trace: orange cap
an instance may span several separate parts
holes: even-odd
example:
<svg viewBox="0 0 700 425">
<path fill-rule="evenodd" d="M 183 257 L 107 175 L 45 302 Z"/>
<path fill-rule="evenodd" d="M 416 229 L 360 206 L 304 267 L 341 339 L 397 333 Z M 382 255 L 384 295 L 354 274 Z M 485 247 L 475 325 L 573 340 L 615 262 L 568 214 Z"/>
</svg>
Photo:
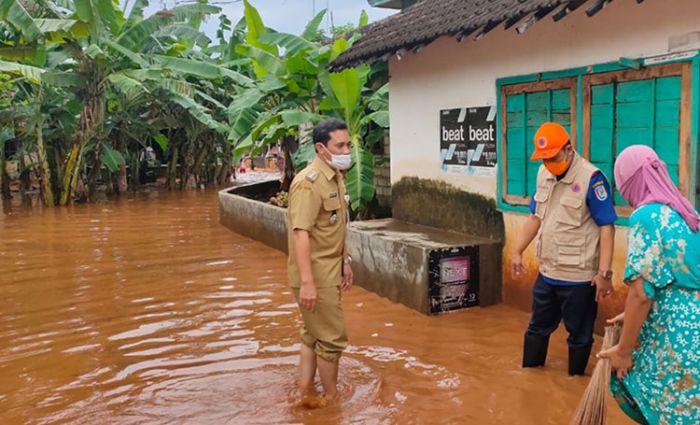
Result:
<svg viewBox="0 0 700 425">
<path fill-rule="evenodd" d="M 536 133 L 533 140 L 534 142 L 535 150 L 530 159 L 533 160 L 549 159 L 555 156 L 569 140 L 569 135 L 564 127 L 557 123 L 549 122 L 542 124 Z"/>
</svg>

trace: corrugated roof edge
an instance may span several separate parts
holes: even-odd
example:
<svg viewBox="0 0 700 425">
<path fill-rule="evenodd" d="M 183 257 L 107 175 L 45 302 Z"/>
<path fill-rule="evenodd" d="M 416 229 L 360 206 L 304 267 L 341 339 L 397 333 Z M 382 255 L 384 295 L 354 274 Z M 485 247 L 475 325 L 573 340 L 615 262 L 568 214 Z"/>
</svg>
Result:
<svg viewBox="0 0 700 425">
<path fill-rule="evenodd" d="M 369 64 L 379 61 L 386 61 L 393 54 L 402 54 L 408 51 L 417 51 L 443 36 L 456 37 L 459 41 L 473 34 L 477 41 L 487 33 L 502 24 L 506 30 L 518 24 L 517 31 L 522 34 L 535 23 L 551 14 L 554 21 L 559 21 L 588 2 L 592 5 L 585 11 L 590 18 L 614 0 L 517 0 L 516 5 L 510 0 L 475 0 L 471 10 L 461 10 L 467 13 L 470 19 L 466 19 L 456 26 L 449 24 L 426 32 L 425 28 L 417 34 L 409 34 L 410 25 L 416 21 L 429 22 L 441 18 L 440 13 L 454 6 L 457 0 L 423 0 L 411 8 L 371 24 L 362 31 L 363 37 L 349 49 L 341 54 L 331 65 L 331 71 L 338 71 L 363 64 Z M 635 0 L 639 4 L 645 0 Z M 488 7 L 495 5 L 494 10 Z"/>
</svg>

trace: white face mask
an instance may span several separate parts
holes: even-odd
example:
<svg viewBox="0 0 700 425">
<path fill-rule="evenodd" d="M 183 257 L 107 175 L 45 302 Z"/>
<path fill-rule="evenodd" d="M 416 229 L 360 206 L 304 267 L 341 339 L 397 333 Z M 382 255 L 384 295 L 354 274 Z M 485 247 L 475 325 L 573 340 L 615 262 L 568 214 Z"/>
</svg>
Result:
<svg viewBox="0 0 700 425">
<path fill-rule="evenodd" d="M 344 171 L 350 168 L 352 163 L 352 157 L 350 154 L 342 155 L 338 155 L 332 154 L 324 145 L 324 148 L 328 153 L 331 157 L 331 160 L 328 162 L 330 166 L 339 170 Z"/>
</svg>

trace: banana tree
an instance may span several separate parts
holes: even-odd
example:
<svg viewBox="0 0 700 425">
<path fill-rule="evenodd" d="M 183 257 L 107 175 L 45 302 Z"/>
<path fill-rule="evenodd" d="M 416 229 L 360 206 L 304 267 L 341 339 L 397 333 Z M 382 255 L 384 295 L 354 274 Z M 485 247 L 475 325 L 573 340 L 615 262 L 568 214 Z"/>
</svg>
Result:
<svg viewBox="0 0 700 425">
<path fill-rule="evenodd" d="M 257 154 L 271 144 L 282 141 L 282 149 L 286 157 L 284 177 L 282 184 L 283 190 L 288 186 L 293 176 L 293 162 L 290 157 L 290 151 L 293 145 L 298 145 L 300 126 L 316 123 L 324 118 L 317 111 L 323 91 L 319 83 L 319 74 L 328 66 L 331 56 L 329 47 L 310 40 L 317 31 L 327 11 L 322 11 L 309 22 L 301 36 L 275 32 L 265 27 L 256 9 L 245 0 L 245 16 L 246 26 L 245 41 L 237 46 L 235 50 L 240 56 L 249 60 L 256 80 L 255 86 L 243 92 L 230 104 L 228 109 L 231 126 L 229 141 L 235 146 L 234 153 L 238 158 L 245 152 Z"/>
<path fill-rule="evenodd" d="M 310 22 L 301 36 L 274 32 L 266 28 L 256 10 L 245 0 L 247 30 L 245 43 L 238 46 L 237 52 L 251 60 L 257 79 L 254 87 L 240 94 L 229 107 L 231 130 L 229 138 L 235 146 L 236 154 L 259 152 L 270 143 L 299 139 L 299 125 L 309 127 L 329 114 L 343 118 L 348 124 L 353 144 L 353 165 L 347 175 L 347 186 L 353 208 L 362 215 L 375 196 L 374 173 L 374 156 L 370 150 L 388 123 L 386 99 L 388 92 L 387 87 L 369 87 L 377 80 L 372 74 L 373 69 L 367 66 L 349 69 L 339 73 L 329 73 L 327 69 L 332 61 L 358 39 L 359 35 L 352 35 L 349 40 L 338 38 L 332 46 L 318 41 L 318 28 L 325 15 L 324 10 Z M 301 143 L 301 150 L 286 158 L 286 167 L 302 167 L 314 153 L 312 145 Z M 366 25 L 367 16 L 363 12 L 359 27 Z"/>
<path fill-rule="evenodd" d="M 22 36 L 17 39 L 24 41 L 0 52 L 0 71 L 19 73 L 38 83 L 62 86 L 74 93 L 83 106 L 80 112 L 79 128 L 72 140 L 61 178 L 60 204 L 65 204 L 72 200 L 79 180 L 83 177 L 81 169 L 92 170 L 89 181 L 93 189 L 102 164 L 109 168 L 116 163 L 123 169 L 120 158 L 106 141 L 108 135 L 104 129 L 106 102 L 110 90 L 119 90 L 126 86 L 146 90 L 148 85 L 157 85 L 164 89 L 167 101 L 176 103 L 191 111 L 194 118 L 224 133 L 224 126 L 209 117 L 209 110 L 178 89 L 178 82 L 185 78 L 230 80 L 238 84 L 249 84 L 250 80 L 236 71 L 209 63 L 209 58 L 195 59 L 189 57 L 195 45 L 204 46 L 209 40 L 197 31 L 203 15 L 219 12 L 219 8 L 202 3 L 184 5 L 144 18 L 143 11 L 148 4 L 147 0 L 136 0 L 128 17 L 110 0 L 61 0 L 60 6 L 52 2 L 27 0 L 24 4 L 31 6 L 25 10 L 19 2 L 0 2 L 0 20 Z M 39 11 L 40 16 L 32 16 L 27 10 Z M 53 68 L 49 60 L 52 56 L 63 58 L 53 61 Z M 87 159 L 88 165 L 81 168 L 81 161 Z M 53 7 L 39 7 L 45 3 Z"/>
<path fill-rule="evenodd" d="M 374 155 L 371 150 L 384 128 L 388 128 L 388 83 L 373 92 L 369 87 L 371 67 L 367 65 L 346 69 L 340 72 L 326 73 L 321 74 L 321 84 L 327 96 L 321 104 L 321 110 L 334 112 L 343 118 L 348 125 L 352 144 L 352 165 L 346 174 L 346 184 L 351 203 L 351 207 L 361 217 L 365 215 L 368 205 L 375 197 L 374 171 L 375 167 Z M 350 43 L 341 37 L 333 45 L 331 61 L 350 47 Z"/>
</svg>

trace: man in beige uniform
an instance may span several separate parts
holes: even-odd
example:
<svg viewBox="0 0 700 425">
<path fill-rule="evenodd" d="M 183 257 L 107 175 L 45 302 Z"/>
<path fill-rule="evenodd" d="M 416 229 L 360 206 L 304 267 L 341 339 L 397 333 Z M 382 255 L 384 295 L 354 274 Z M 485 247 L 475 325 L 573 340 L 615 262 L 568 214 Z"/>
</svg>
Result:
<svg viewBox="0 0 700 425">
<path fill-rule="evenodd" d="M 345 255 L 345 241 L 348 209 L 342 171 L 350 168 L 350 137 L 346 124 L 339 120 L 333 119 L 319 123 L 312 134 L 317 156 L 307 167 L 296 175 L 289 190 L 288 229 L 289 252 L 288 271 L 289 281 L 299 305 L 302 316 L 300 366 L 299 384 L 303 394 L 313 389 L 313 382 L 317 366 L 326 399 L 331 400 L 337 397 L 338 361 L 348 342 L 342 313 L 340 289 L 347 290 L 352 286 L 352 273 L 349 256 Z"/>
</svg>

